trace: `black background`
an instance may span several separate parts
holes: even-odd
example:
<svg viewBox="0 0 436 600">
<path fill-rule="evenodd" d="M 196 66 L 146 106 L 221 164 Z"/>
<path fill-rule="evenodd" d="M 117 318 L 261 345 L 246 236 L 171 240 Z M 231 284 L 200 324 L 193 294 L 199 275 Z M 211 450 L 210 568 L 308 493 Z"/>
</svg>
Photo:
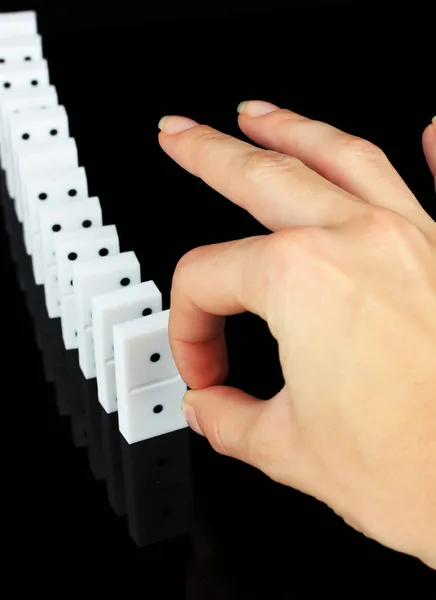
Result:
<svg viewBox="0 0 436 600">
<path fill-rule="evenodd" d="M 238 136 L 236 105 L 244 99 L 257 98 L 271 101 L 373 141 L 381 147 L 432 216 L 436 214 L 433 181 L 427 169 L 421 147 L 421 133 L 436 112 L 434 9 L 413 7 L 401 10 L 369 4 L 317 3 L 276 8 L 271 4 L 258 9 L 167 5 L 148 7 L 127 2 L 110 9 L 99 3 L 35 3 L 29 6 L 15 2 L 0 5 L 2 11 L 39 8 L 39 23 L 52 80 L 69 115 L 72 135 L 77 141 L 81 164 L 86 168 L 91 194 L 100 197 L 106 224 L 116 223 L 123 250 L 134 250 L 141 262 L 143 280 L 154 279 L 168 304 L 172 273 L 179 258 L 194 246 L 243 237 L 264 231 L 250 216 L 184 172 L 161 152 L 157 142 L 157 123 L 164 114 L 183 114 Z M 24 296 L 18 287 L 16 267 L 10 256 L 8 240 L 2 231 L 0 238 L 2 285 L 2 339 L 7 356 L 3 360 L 3 449 L 4 543 L 11 565 L 24 576 L 20 583 L 39 591 L 54 588 L 65 593 L 76 581 L 84 594 L 95 583 L 97 593 L 121 576 L 123 592 L 154 598 L 289 598 L 319 589 L 353 594 L 362 583 L 421 587 L 433 574 L 418 562 L 382 547 L 350 529 L 326 507 L 294 491 L 275 484 L 249 467 L 214 454 L 204 440 L 192 434 L 195 498 L 195 514 L 191 541 L 177 540 L 139 551 L 129 537 L 124 519 L 115 516 L 107 504 L 105 482 L 96 482 L 89 471 L 86 452 L 73 447 L 68 423 L 57 415 L 54 387 L 46 382 Z M 266 399 L 282 385 L 276 349 L 263 324 L 247 315 L 229 319 L 230 384 Z"/>
</svg>

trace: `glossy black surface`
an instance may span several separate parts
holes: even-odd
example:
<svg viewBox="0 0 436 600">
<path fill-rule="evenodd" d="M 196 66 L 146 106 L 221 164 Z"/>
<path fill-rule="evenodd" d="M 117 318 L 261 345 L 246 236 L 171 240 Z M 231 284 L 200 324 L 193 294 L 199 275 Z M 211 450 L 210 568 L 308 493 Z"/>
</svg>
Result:
<svg viewBox="0 0 436 600">
<path fill-rule="evenodd" d="M 164 294 L 164 305 L 168 306 L 172 272 L 180 256 L 195 246 L 257 234 L 264 230 L 247 214 L 177 167 L 157 146 L 157 122 L 164 113 L 182 113 L 238 136 L 235 107 L 242 100 L 258 96 L 367 138 L 382 147 L 429 212 L 435 217 L 434 187 L 421 151 L 420 134 L 435 113 L 431 14 L 397 15 L 396 23 L 371 11 L 328 8 L 208 20 L 197 19 L 151 20 L 141 26 L 102 28 L 76 25 L 69 31 L 42 33 L 52 79 L 67 110 L 82 164 L 86 169 L 92 194 L 101 198 L 105 223 L 117 225 L 123 250 L 134 250 L 141 263 L 144 280 L 153 279 Z M 13 532 L 6 535 L 11 561 L 25 573 L 37 568 L 44 582 L 62 573 L 61 590 L 68 589 L 68 582 L 91 576 L 101 591 L 117 575 L 146 598 L 228 599 L 301 597 L 295 589 L 353 592 L 362 582 L 421 586 L 434 575 L 417 561 L 383 548 L 350 529 L 326 507 L 300 493 L 278 485 L 247 466 L 215 454 L 203 439 L 190 433 L 194 499 L 190 534 L 141 548 L 134 541 L 124 512 L 166 507 L 141 495 L 140 476 L 147 472 L 147 460 L 161 449 L 131 453 L 117 436 L 116 423 L 103 417 L 95 395 L 95 382 L 83 382 L 75 353 L 63 351 L 58 321 L 46 318 L 42 290 L 33 286 L 31 268 L 22 245 L 20 228 L 5 197 L 0 234 L 3 363 L 2 370 L 3 426 L 3 486 L 5 523 L 13 522 Z M 229 319 L 227 332 L 230 356 L 230 383 L 266 399 L 282 386 L 276 346 L 260 320 L 245 315 Z M 139 480 L 126 491 L 121 479 L 127 455 Z"/>
</svg>

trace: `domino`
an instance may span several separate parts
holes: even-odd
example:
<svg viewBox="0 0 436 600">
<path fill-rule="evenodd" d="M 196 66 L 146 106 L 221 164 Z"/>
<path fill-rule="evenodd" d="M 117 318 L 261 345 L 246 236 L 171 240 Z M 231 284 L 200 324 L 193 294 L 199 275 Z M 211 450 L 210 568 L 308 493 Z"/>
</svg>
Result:
<svg viewBox="0 0 436 600">
<path fill-rule="evenodd" d="M 42 89 L 37 88 L 26 90 L 13 91 L 7 94 L 0 94 L 0 157 L 3 169 L 6 170 L 6 163 L 7 157 L 6 146 L 9 136 L 9 119 L 11 114 L 17 114 L 21 111 L 31 108 L 49 108 L 58 105 L 58 95 L 56 89 L 52 84 Z"/>
<path fill-rule="evenodd" d="M 88 228 L 72 232 L 60 232 L 55 236 L 54 241 L 58 290 L 60 301 L 60 312 L 63 342 L 66 350 L 76 349 L 78 347 L 77 332 L 73 287 L 73 277 L 74 265 L 82 261 L 87 261 L 119 254 L 120 250 L 119 240 L 116 228 L 113 224 L 104 226 Z"/>
<path fill-rule="evenodd" d="M 50 84 L 48 64 L 46 59 L 41 58 L 40 60 L 18 63 L 12 63 L 8 64 L 4 63 L 0 63 L 0 94 L 6 94 L 13 90 L 23 90 L 35 88 L 42 88 Z"/>
<path fill-rule="evenodd" d="M 134 286 L 130 286 L 105 294 L 92 297 L 92 313 L 94 348 L 98 394 L 98 400 L 108 414 L 117 411 L 114 353 L 113 346 L 113 326 L 118 324 L 161 311 L 162 307 L 162 296 L 154 281 L 147 281 Z"/>
<path fill-rule="evenodd" d="M 58 278 L 57 274 L 54 241 L 55 236 L 62 232 L 75 232 L 81 229 L 97 228 L 102 226 L 102 212 L 100 202 L 97 197 L 76 201 L 71 203 L 67 202 L 56 203 L 56 202 L 42 203 L 38 206 L 39 226 L 41 241 L 43 271 L 45 280 L 44 287 L 47 312 L 50 318 L 60 317 L 60 299 L 58 289 Z M 75 252 L 70 252 L 70 259 L 74 260 Z"/>
<path fill-rule="evenodd" d="M 14 175 L 17 171 L 16 157 L 21 147 L 32 142 L 42 142 L 61 139 L 70 137 L 69 132 L 69 124 L 65 107 L 59 106 L 47 107 L 28 108 L 19 113 L 14 113 L 10 116 L 9 123 L 9 133 L 6 150 L 8 156 L 6 166 L 6 178 L 7 188 L 11 198 L 15 198 L 15 182 Z"/>
<path fill-rule="evenodd" d="M 6 38 L 12 38 L 10 37 L 33 35 L 37 33 L 37 20 L 35 11 L 22 11 L 18 12 L 12 12 L 0 14 L 0 41 L 2 41 Z"/>
<path fill-rule="evenodd" d="M 179 374 L 170 349 L 168 331 L 169 309 L 145 317 L 113 326 L 115 369 L 119 424 L 120 432 L 129 445 L 187 427 L 182 411 L 182 399 L 187 387 Z"/>
<path fill-rule="evenodd" d="M 24 63 L 35 62 L 43 60 L 42 37 L 36 33 L 35 35 L 19 36 L 3 39 L 0 38 L 0 65 L 16 65 Z"/>
<path fill-rule="evenodd" d="M 23 207 L 23 216 L 24 234 L 26 242 L 26 247 L 31 248 L 32 260 L 35 282 L 39 285 L 44 283 L 44 272 L 42 258 L 42 246 L 38 214 L 38 205 L 43 202 L 48 204 L 53 203 L 74 202 L 88 197 L 88 189 L 86 173 L 83 167 L 61 170 L 32 177 L 28 179 L 25 188 Z"/>
<path fill-rule="evenodd" d="M 96 377 L 92 323 L 92 297 L 132 285 L 139 284 L 141 278 L 139 262 L 134 252 L 130 251 L 113 256 L 109 256 L 102 260 L 98 259 L 75 264 L 73 268 L 73 287 L 78 339 L 79 363 L 85 378 L 90 379 Z"/>
<path fill-rule="evenodd" d="M 32 142 L 19 149 L 16 156 L 16 160 L 17 172 L 15 173 L 16 191 L 14 204 L 17 216 L 21 223 L 23 220 L 23 202 L 25 183 L 31 178 L 37 175 L 52 171 L 71 169 L 79 167 L 78 151 L 76 143 L 73 138 L 66 138 L 48 142 Z M 28 254 L 31 254 L 31 248 L 26 246 Z"/>
</svg>

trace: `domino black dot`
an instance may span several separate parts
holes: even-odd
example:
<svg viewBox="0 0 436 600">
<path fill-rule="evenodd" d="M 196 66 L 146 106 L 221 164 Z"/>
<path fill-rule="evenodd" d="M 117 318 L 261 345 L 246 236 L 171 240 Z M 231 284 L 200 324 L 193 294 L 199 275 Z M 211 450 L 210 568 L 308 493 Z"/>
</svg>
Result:
<svg viewBox="0 0 436 600">
<path fill-rule="evenodd" d="M 50 131 L 50 135 L 55 136 L 58 134 L 58 130 L 57 129 L 53 129 L 51 130 Z"/>
<path fill-rule="evenodd" d="M 38 196 L 39 199 L 42 200 L 46 200 L 48 196 L 46 193 L 40 193 Z"/>
<path fill-rule="evenodd" d="M 158 362 L 160 359 L 160 355 L 159 353 L 155 353 L 151 355 L 150 360 L 152 362 Z"/>
<path fill-rule="evenodd" d="M 108 255 L 109 254 L 109 250 L 106 248 L 101 248 L 99 251 L 99 255 L 103 257 Z"/>
<path fill-rule="evenodd" d="M 75 335 L 77 338 L 78 333 L 77 335 L 77 331 L 75 331 Z"/>
<path fill-rule="evenodd" d="M 72 252 L 68 254 L 68 259 L 72 261 L 76 260 L 78 257 L 77 253 L 73 252 Z"/>
<path fill-rule="evenodd" d="M 55 232 L 59 232 L 61 229 L 61 225 L 57 224 L 56 224 L 52 226 L 52 230 Z"/>
<path fill-rule="evenodd" d="M 30 61 L 33 59 L 29 56 L 25 56 L 27 57 L 24 57 L 24 61 Z"/>
<path fill-rule="evenodd" d="M 82 222 L 82 226 L 85 228 L 87 228 L 91 227 L 92 223 L 90 220 L 85 220 Z"/>
<path fill-rule="evenodd" d="M 5 63 L 6 62 L 4 58 L 0 58 L 0 63 Z"/>
<path fill-rule="evenodd" d="M 4 82 L 3 87 L 7 89 L 11 87 L 11 83 L 9 82 Z"/>
<path fill-rule="evenodd" d="M 75 197 L 77 194 L 77 190 L 73 189 L 71 189 L 68 191 L 68 195 L 71 197 Z"/>
<path fill-rule="evenodd" d="M 31 83 L 32 86 L 37 86 L 38 84 L 38 80 L 32 80 Z"/>
<path fill-rule="evenodd" d="M 160 405 L 156 405 L 153 409 L 153 412 L 156 414 L 158 414 L 162 412 L 163 408 L 163 406 L 159 404 Z"/>
<path fill-rule="evenodd" d="M 125 287 L 126 286 L 130 284 L 130 279 L 126 277 L 127 278 L 123 278 L 120 282 L 121 286 Z"/>
<path fill-rule="evenodd" d="M 25 134 L 21 134 L 23 135 L 21 136 L 23 140 L 28 140 L 30 138 L 30 134 L 26 133 L 23 133 Z"/>
<path fill-rule="evenodd" d="M 70 280 L 70 286 L 73 286 L 73 280 Z"/>
<path fill-rule="evenodd" d="M 143 310 L 142 313 L 143 316 L 147 316 L 151 314 L 152 312 L 153 311 L 149 308 L 147 308 Z"/>
</svg>

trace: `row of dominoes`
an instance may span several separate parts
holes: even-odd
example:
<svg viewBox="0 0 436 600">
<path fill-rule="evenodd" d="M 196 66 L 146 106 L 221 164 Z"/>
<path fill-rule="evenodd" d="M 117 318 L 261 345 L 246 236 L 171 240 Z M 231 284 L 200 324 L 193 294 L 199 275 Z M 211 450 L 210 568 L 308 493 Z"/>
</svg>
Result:
<svg viewBox="0 0 436 600">
<path fill-rule="evenodd" d="M 67 350 L 78 350 L 80 368 L 86 379 L 97 378 L 98 400 L 108 414 L 117 411 L 120 432 L 129 444 L 188 427 L 181 410 L 181 400 L 187 388 L 178 372 L 171 353 L 168 335 L 169 310 L 162 310 L 162 296 L 153 281 L 141 282 L 141 268 L 134 251 L 121 251 L 116 225 L 105 225 L 99 197 L 89 197 L 86 171 L 80 164 L 75 139 L 70 135 L 69 120 L 65 107 L 59 104 L 57 90 L 51 83 L 47 61 L 43 57 L 42 39 L 38 33 L 36 13 L 30 12 L 0 14 L 0 158 L 5 174 L 7 189 L 22 227 L 26 251 L 31 256 L 35 283 L 44 287 L 48 317 L 61 319 L 63 342 Z"/>
</svg>

